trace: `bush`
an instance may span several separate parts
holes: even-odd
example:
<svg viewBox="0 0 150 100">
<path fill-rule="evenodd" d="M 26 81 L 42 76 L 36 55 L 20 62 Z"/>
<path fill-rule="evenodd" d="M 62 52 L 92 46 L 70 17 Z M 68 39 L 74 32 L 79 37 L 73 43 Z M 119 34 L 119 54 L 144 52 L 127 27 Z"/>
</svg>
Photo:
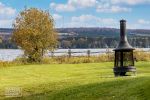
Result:
<svg viewBox="0 0 150 100">
<path fill-rule="evenodd" d="M 72 57 L 63 56 L 59 57 L 52 57 L 54 58 L 48 57 L 43 59 L 42 63 L 50 64 L 53 63 L 53 64 L 56 63 L 63 64 L 61 63 L 65 63 L 69 64 L 67 63 L 71 64 L 84 63 L 95 63 L 102 62 L 113 61 L 114 59 L 114 58 L 113 54 L 108 54 L 110 55 L 106 54 L 101 54 L 103 55 L 96 56 L 86 57 L 86 56 Z"/>
<path fill-rule="evenodd" d="M 135 57 L 137 61 L 150 61 L 150 52 L 146 52 L 137 50 L 135 51 L 134 52 L 134 57 Z"/>
<path fill-rule="evenodd" d="M 6 67 L 14 65 L 16 65 L 16 63 L 7 61 L 0 61 L 0 69 L 2 67 Z"/>
</svg>

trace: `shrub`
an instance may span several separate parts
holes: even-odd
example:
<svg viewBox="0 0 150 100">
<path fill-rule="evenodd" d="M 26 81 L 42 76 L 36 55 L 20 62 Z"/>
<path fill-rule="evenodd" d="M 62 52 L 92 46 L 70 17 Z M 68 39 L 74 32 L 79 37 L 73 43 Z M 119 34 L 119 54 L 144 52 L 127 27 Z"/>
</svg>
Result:
<svg viewBox="0 0 150 100">
<path fill-rule="evenodd" d="M 135 57 L 137 61 L 150 61 L 150 52 L 146 52 L 137 50 L 135 51 L 134 52 L 134 57 Z"/>
</svg>

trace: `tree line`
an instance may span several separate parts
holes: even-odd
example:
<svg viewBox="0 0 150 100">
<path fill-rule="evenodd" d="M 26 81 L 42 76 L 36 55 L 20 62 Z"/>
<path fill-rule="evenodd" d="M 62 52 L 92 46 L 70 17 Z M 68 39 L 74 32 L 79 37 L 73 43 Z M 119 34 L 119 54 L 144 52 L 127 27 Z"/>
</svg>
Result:
<svg viewBox="0 0 150 100">
<path fill-rule="evenodd" d="M 117 37 L 95 37 L 97 38 L 91 37 L 68 37 L 70 38 L 60 39 L 59 42 L 59 48 L 75 48 L 73 49 L 78 48 L 114 48 L 118 45 L 119 41 L 119 38 Z M 149 48 L 150 46 L 150 37 L 142 37 L 136 36 L 138 37 L 130 37 L 128 38 L 129 42 L 133 47 L 144 48 Z"/>
<path fill-rule="evenodd" d="M 118 45 L 119 41 L 119 38 L 117 37 L 106 37 L 100 36 L 102 37 L 95 37 L 97 38 L 91 37 L 74 37 L 62 38 L 58 40 L 57 48 L 61 48 L 65 49 L 70 48 L 74 49 L 79 48 L 114 48 Z M 135 37 L 128 37 L 129 43 L 134 47 L 145 48 L 149 48 L 150 46 L 150 37 L 146 37 L 136 36 L 137 37 L 133 36 Z M 3 40 L 1 37 L 0 40 L 0 48 L 3 49 L 16 49 L 18 48 L 16 44 L 14 43 L 9 39 L 10 40 Z"/>
</svg>

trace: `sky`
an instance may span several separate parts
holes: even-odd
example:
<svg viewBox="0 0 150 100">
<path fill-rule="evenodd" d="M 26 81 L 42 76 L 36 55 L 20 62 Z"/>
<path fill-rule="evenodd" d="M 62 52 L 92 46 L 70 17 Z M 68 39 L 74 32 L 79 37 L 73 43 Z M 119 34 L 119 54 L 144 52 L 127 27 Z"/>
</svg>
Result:
<svg viewBox="0 0 150 100">
<path fill-rule="evenodd" d="M 41 9 L 49 11 L 50 13 L 53 17 L 55 21 L 55 27 L 59 28 L 74 27 L 104 27 L 115 28 L 119 28 L 119 20 L 124 19 L 127 21 L 127 28 L 130 29 L 150 29 L 150 0 L 0 0 L 0 28 L 11 28 L 12 24 L 15 20 L 16 16 L 18 16 L 20 11 L 24 10 L 26 6 L 26 8 L 28 8 L 32 7 Z"/>
</svg>

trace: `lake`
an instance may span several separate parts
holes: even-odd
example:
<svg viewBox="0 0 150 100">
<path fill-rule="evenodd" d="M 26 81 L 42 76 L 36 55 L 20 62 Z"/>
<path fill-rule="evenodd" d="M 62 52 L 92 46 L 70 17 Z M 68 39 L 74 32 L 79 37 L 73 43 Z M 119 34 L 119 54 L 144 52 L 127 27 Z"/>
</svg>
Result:
<svg viewBox="0 0 150 100">
<path fill-rule="evenodd" d="M 17 58 L 17 57 L 21 57 L 23 55 L 23 51 L 19 49 L 0 49 L 0 60 L 3 61 L 11 61 Z M 72 50 L 70 51 L 74 53 L 70 55 L 75 56 L 87 56 L 87 51 L 90 50 L 92 56 L 93 55 L 98 55 L 108 52 L 108 51 L 109 50 L 109 52 L 113 52 L 112 50 L 114 49 L 70 49 Z M 54 56 L 59 56 L 68 55 L 68 49 L 59 49 L 54 51 Z M 150 48 L 141 48 L 141 50 L 146 51 L 150 51 Z M 49 52 L 45 55 L 47 56 L 51 56 L 52 54 L 53 53 Z"/>
</svg>

